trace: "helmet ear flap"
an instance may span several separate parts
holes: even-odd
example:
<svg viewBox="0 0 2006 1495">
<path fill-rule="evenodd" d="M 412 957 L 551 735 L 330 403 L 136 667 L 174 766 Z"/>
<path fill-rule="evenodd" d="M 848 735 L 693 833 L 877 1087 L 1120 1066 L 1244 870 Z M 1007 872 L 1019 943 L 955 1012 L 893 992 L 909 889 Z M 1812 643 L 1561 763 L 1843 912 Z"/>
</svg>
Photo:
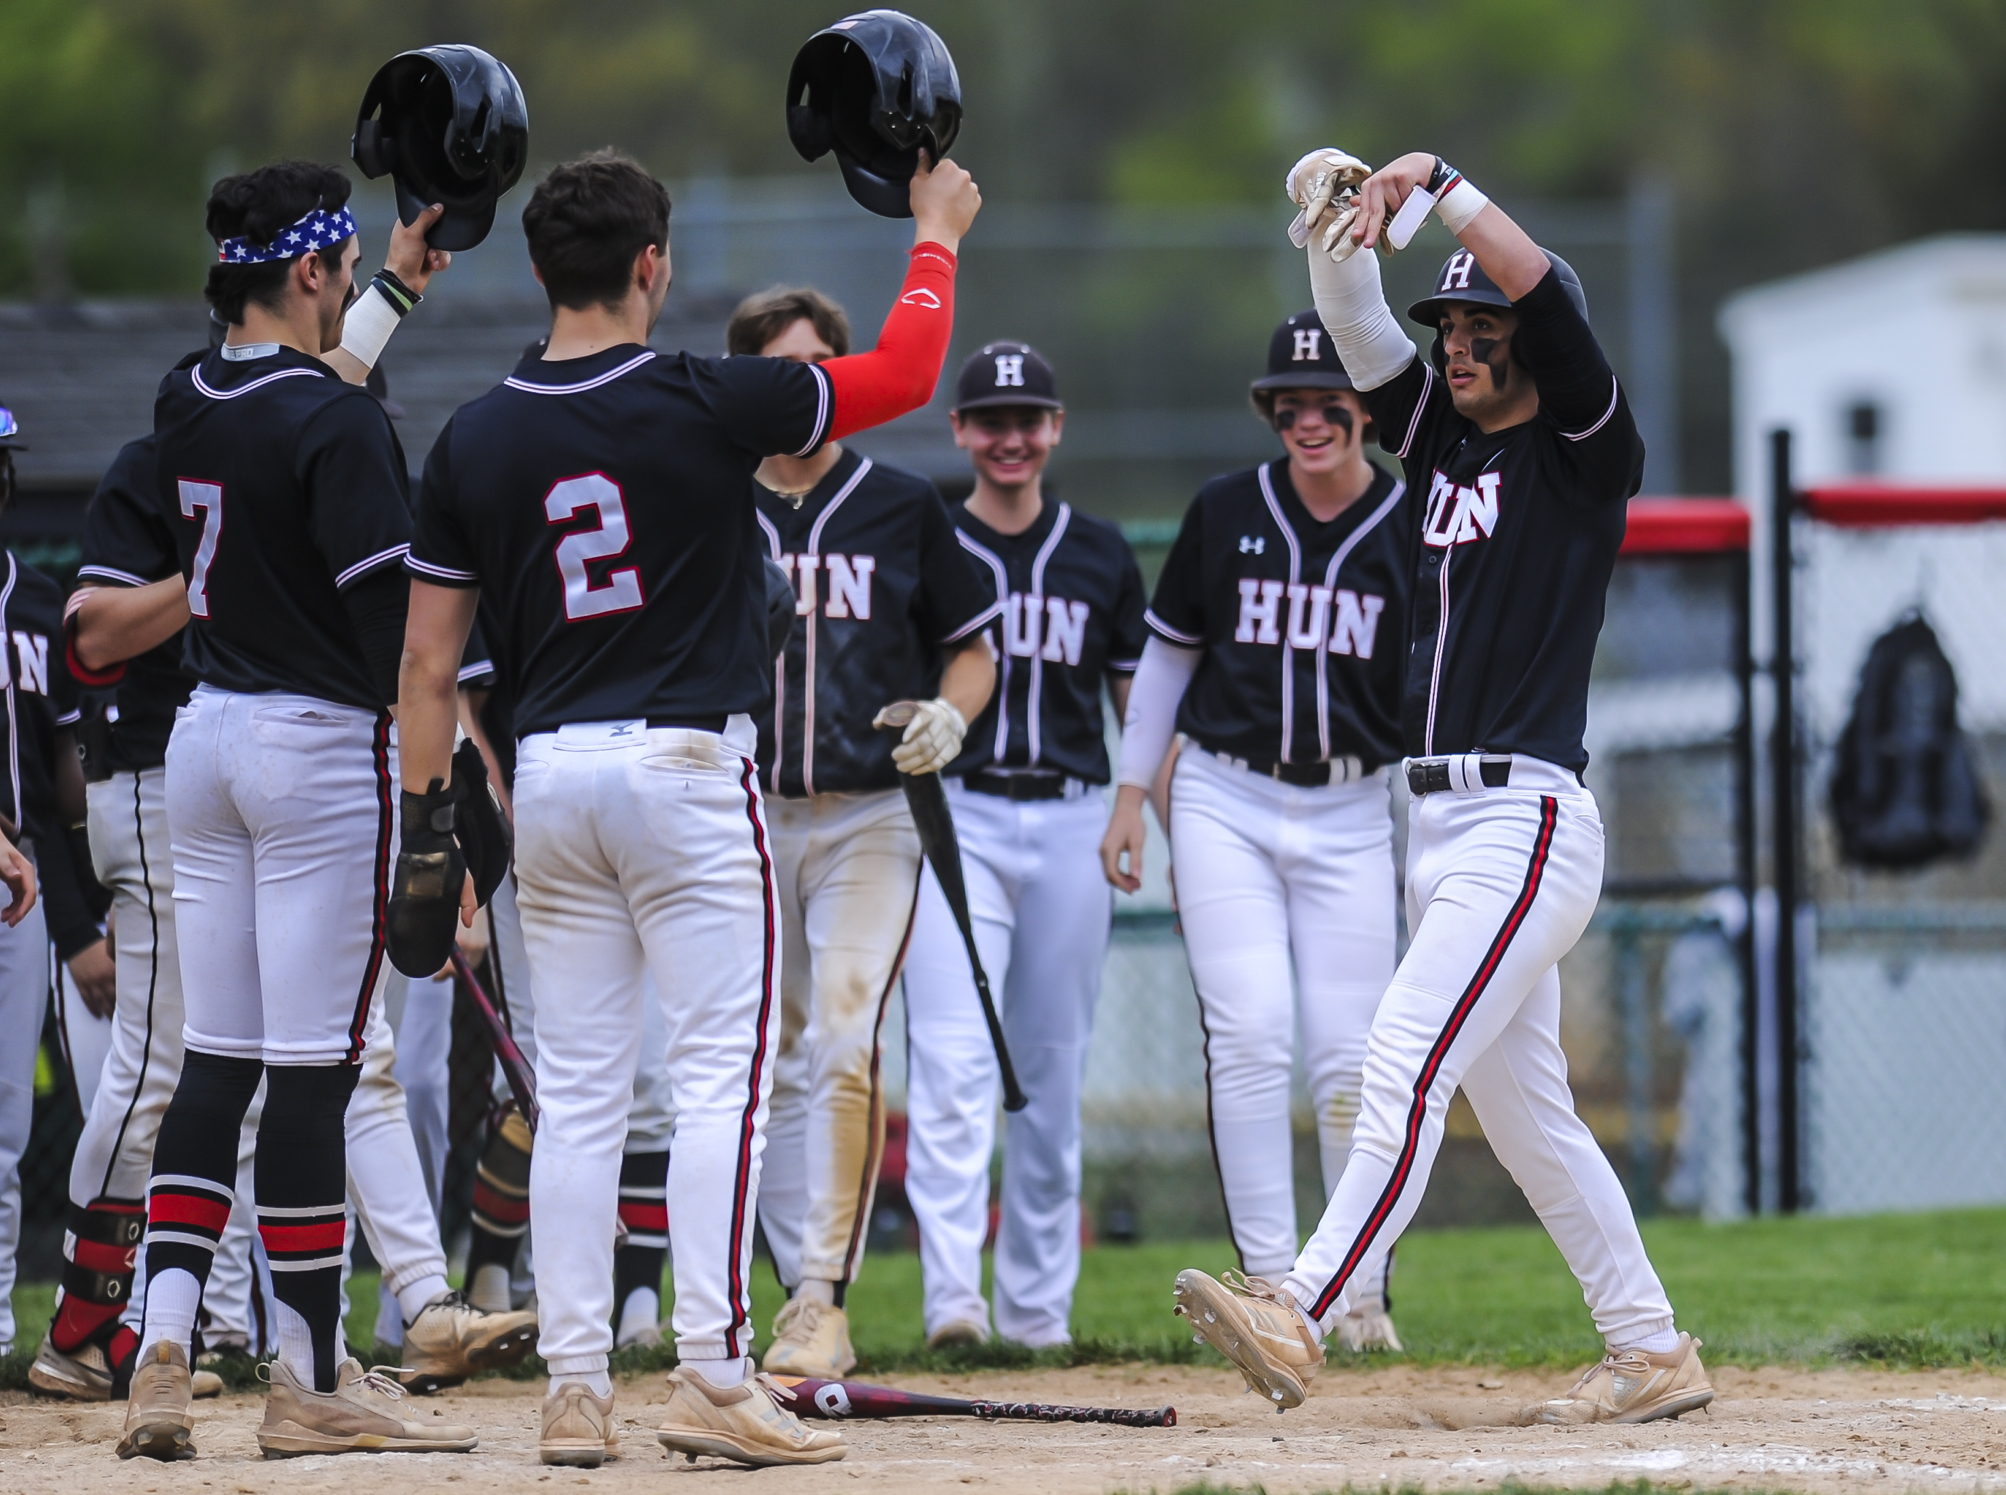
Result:
<svg viewBox="0 0 2006 1495">
<path fill-rule="evenodd" d="M 1433 340 L 1429 353 L 1430 361 L 1438 376 L 1446 377 L 1446 356 L 1443 335 L 1438 331 Z"/>
<path fill-rule="evenodd" d="M 787 108 L 788 131 L 790 139 L 804 159 L 816 160 L 833 148 L 835 141 L 833 128 L 829 119 L 806 104 L 793 104 Z"/>
</svg>

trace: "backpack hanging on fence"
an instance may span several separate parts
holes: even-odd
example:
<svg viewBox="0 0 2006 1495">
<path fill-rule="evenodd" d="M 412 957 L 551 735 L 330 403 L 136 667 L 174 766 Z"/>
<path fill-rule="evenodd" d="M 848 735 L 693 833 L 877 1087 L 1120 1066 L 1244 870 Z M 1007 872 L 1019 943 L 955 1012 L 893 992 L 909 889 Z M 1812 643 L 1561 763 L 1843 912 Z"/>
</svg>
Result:
<svg viewBox="0 0 2006 1495">
<path fill-rule="evenodd" d="M 1874 642 L 1863 669 L 1853 711 L 1839 741 L 1831 797 L 1844 861 L 1871 868 L 1917 868 L 1944 857 L 1968 856 L 1978 847 L 1991 812 L 1968 739 L 1957 724 L 1957 680 L 1932 628 L 1919 616 L 1910 615 Z"/>
</svg>

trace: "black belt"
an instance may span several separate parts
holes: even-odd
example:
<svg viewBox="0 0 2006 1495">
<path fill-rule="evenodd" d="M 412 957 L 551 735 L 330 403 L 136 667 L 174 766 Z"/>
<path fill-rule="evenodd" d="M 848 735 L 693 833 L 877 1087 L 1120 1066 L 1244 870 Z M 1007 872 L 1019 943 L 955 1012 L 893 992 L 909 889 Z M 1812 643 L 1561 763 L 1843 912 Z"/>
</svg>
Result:
<svg viewBox="0 0 2006 1495">
<path fill-rule="evenodd" d="M 664 717 L 648 717 L 645 724 L 650 730 L 659 729 L 689 730 L 722 734 L 727 728 L 728 716 L 724 714 L 679 716 L 674 718 Z"/>
<path fill-rule="evenodd" d="M 1454 787 L 1450 773 L 1450 760 L 1446 758 L 1410 759 L 1406 769 L 1410 793 L 1417 795 L 1451 791 Z M 1509 785 L 1512 760 L 1509 755 L 1484 755 L 1479 760 L 1480 783 L 1487 788 L 1501 788 Z"/>
<path fill-rule="evenodd" d="M 1295 787 L 1324 787 L 1353 781 L 1351 764 L 1357 762 L 1356 778 L 1361 780 L 1376 771 L 1376 765 L 1360 760 L 1343 758 L 1310 763 L 1288 763 L 1265 759 L 1241 758 L 1233 754 L 1213 751 L 1212 755 L 1234 767 Z"/>
<path fill-rule="evenodd" d="M 962 783 L 971 791 L 1018 802 L 1059 800 L 1067 797 L 1069 779 L 1060 775 L 977 771 L 963 776 Z"/>
</svg>

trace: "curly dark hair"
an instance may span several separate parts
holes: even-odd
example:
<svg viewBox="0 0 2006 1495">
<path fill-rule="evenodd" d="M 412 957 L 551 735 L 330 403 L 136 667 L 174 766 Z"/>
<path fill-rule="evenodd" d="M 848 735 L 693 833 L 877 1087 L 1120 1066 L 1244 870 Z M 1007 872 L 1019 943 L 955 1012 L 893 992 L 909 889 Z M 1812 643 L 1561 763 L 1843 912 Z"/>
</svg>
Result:
<svg viewBox="0 0 2006 1495">
<path fill-rule="evenodd" d="M 536 188 L 522 215 L 529 251 L 553 308 L 583 310 L 593 305 L 616 306 L 626 297 L 636 256 L 651 244 L 667 250 L 671 199 L 665 187 L 634 160 L 609 148 L 554 168 Z"/>
<path fill-rule="evenodd" d="M 353 183 L 340 168 L 298 160 L 276 163 L 217 181 L 207 202 L 205 226 L 214 241 L 241 236 L 256 244 L 269 244 L 280 232 L 317 209 L 333 211 L 347 204 Z M 233 325 L 241 324 L 247 302 L 275 311 L 281 307 L 291 261 L 277 260 L 256 264 L 217 264 L 210 268 L 204 295 L 219 317 Z M 316 251 L 325 269 L 338 272 L 345 249 L 346 241 Z"/>
</svg>

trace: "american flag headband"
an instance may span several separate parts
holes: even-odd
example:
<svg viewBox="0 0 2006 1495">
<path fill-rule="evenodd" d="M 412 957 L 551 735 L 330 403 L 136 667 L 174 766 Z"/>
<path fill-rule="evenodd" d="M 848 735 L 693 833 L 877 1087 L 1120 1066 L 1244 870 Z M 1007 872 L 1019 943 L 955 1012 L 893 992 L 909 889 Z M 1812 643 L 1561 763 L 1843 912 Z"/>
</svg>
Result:
<svg viewBox="0 0 2006 1495">
<path fill-rule="evenodd" d="M 351 212 L 345 207 L 330 211 L 317 207 L 281 233 L 269 244 L 261 245 L 242 237 L 227 238 L 218 242 L 218 263 L 252 264 L 291 259 L 303 254 L 333 246 L 356 234 L 356 224 Z"/>
</svg>

